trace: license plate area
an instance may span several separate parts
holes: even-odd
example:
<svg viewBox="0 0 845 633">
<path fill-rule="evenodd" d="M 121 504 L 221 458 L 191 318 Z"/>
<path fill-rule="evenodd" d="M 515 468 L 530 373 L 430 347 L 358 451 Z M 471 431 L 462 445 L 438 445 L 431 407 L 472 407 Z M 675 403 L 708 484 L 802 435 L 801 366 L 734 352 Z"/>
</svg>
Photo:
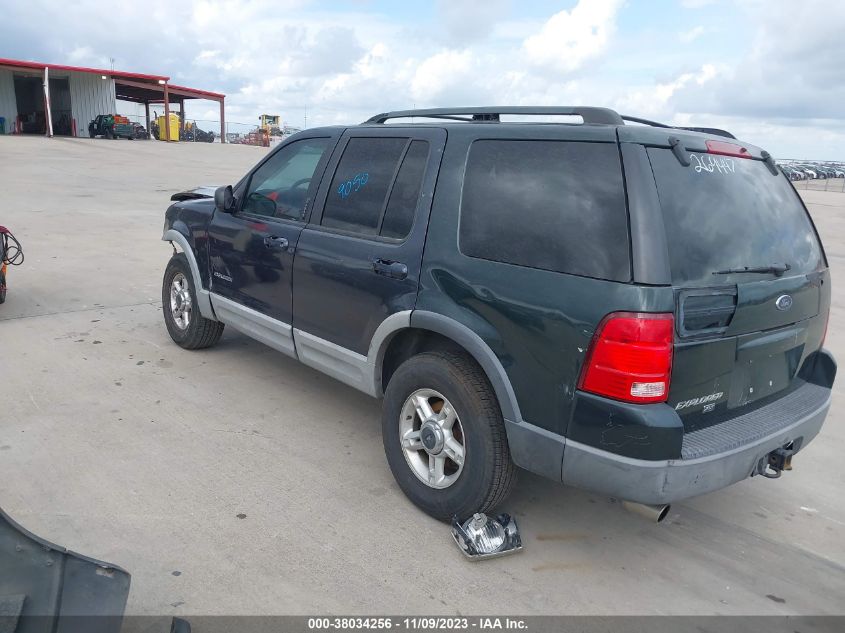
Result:
<svg viewBox="0 0 845 633">
<path fill-rule="evenodd" d="M 736 364 L 732 377 L 728 408 L 742 406 L 781 391 L 789 386 L 796 374 L 803 358 L 806 340 L 806 329 L 802 327 L 795 327 L 785 330 L 768 333 L 759 333 L 738 337 L 737 344 Z"/>
</svg>

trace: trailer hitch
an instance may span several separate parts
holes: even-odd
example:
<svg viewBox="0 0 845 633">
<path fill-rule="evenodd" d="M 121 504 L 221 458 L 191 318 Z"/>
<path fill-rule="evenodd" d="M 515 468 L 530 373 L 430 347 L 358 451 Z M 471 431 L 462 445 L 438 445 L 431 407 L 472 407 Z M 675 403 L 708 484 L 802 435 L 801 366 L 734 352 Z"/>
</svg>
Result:
<svg viewBox="0 0 845 633">
<path fill-rule="evenodd" d="M 789 444 L 775 450 L 770 453 L 758 463 L 757 473 L 767 478 L 779 478 L 783 471 L 792 471 L 791 461 L 795 451 L 791 442 Z"/>
</svg>

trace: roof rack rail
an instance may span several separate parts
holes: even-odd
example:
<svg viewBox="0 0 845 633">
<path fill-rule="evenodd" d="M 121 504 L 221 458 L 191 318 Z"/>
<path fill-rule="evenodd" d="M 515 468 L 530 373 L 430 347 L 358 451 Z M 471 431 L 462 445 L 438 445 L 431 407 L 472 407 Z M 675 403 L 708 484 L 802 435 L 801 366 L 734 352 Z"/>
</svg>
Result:
<svg viewBox="0 0 845 633">
<path fill-rule="evenodd" d="M 489 106 L 485 107 L 462 107 L 406 110 L 383 113 L 373 116 L 364 123 L 371 124 L 382 124 L 391 119 L 418 117 L 454 120 L 470 122 L 477 121 L 490 121 L 499 122 L 501 114 L 520 115 L 572 115 L 581 116 L 585 124 L 623 125 L 624 121 L 617 112 L 607 108 L 595 107 L 521 106 Z"/>
<path fill-rule="evenodd" d="M 622 115 L 621 119 L 654 127 L 685 130 L 720 136 L 733 139 L 737 139 L 734 135 L 728 131 L 717 128 L 703 127 L 681 127 L 673 126 L 637 117 Z"/>
</svg>

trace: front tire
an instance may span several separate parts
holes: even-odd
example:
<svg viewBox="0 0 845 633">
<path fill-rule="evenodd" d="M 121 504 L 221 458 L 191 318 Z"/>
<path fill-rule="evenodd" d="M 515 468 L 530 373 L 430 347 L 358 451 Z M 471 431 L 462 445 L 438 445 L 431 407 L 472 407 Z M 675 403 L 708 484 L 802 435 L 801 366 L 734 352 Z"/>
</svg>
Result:
<svg viewBox="0 0 845 633">
<path fill-rule="evenodd" d="M 508 495 L 515 481 L 516 469 L 510 457 L 503 417 L 494 392 L 484 372 L 472 358 L 463 353 L 440 351 L 419 354 L 404 362 L 390 379 L 385 395 L 382 418 L 383 443 L 388 463 L 397 483 L 410 500 L 428 514 L 440 520 L 448 520 L 456 514 L 461 521 L 476 512 L 488 512 L 500 504 Z"/>
<path fill-rule="evenodd" d="M 202 317 L 199 311 L 190 267 L 185 253 L 177 253 L 170 260 L 165 271 L 162 287 L 162 308 L 166 327 L 173 341 L 183 348 L 193 350 L 211 347 L 219 341 L 224 329 L 225 324 Z"/>
</svg>

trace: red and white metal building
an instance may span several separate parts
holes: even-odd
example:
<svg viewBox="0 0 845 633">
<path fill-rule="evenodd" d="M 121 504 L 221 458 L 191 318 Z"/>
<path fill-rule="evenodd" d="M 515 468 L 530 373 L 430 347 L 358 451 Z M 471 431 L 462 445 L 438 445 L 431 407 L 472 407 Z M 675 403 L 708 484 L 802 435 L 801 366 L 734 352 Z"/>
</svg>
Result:
<svg viewBox="0 0 845 633">
<path fill-rule="evenodd" d="M 169 116 L 171 104 L 179 104 L 179 112 L 184 117 L 185 101 L 197 99 L 219 102 L 221 132 L 225 129 L 224 94 L 171 84 L 169 77 L 165 76 L 0 58 L 0 133 L 24 133 L 73 136 L 88 136 L 88 124 L 99 114 L 120 114 L 116 101 L 121 100 L 144 104 L 146 115 L 146 129 L 150 130 L 150 105 L 160 105 L 165 115 Z M 165 126 L 161 133 L 169 135 L 169 126 Z M 221 142 L 225 142 L 225 133 L 220 134 Z"/>
</svg>

